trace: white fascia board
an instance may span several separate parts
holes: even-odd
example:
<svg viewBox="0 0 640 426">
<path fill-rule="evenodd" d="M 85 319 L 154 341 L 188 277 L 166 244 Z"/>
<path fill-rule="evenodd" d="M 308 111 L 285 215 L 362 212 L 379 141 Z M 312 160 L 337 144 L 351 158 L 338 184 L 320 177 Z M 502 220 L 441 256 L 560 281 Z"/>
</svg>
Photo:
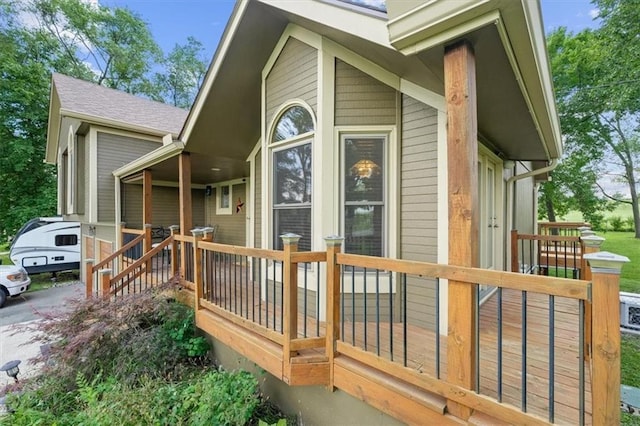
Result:
<svg viewBox="0 0 640 426">
<path fill-rule="evenodd" d="M 212 60 L 196 98 L 179 135 L 179 139 L 187 143 L 196 121 L 201 111 L 211 89 L 213 82 L 216 78 L 225 57 L 249 2 L 249 0 L 240 0 L 236 5 L 228 22 L 227 26 Z"/>
<path fill-rule="evenodd" d="M 388 32 L 386 24 L 386 19 L 366 14 L 356 12 L 343 7 L 336 6 L 329 3 L 316 1 L 305 2 L 301 1 L 281 0 L 256 0 L 273 7 L 294 14 L 327 27 L 341 31 L 389 48 L 393 48 L 389 42 Z"/>
<path fill-rule="evenodd" d="M 546 107 L 546 111 L 548 115 L 547 119 L 550 124 L 552 133 L 554 140 L 553 142 L 558 153 L 558 158 L 562 156 L 563 148 L 558 114 L 556 108 L 556 101 L 553 92 L 553 85 L 546 47 L 546 39 L 543 28 L 539 6 L 537 2 L 522 1 L 523 9 L 528 31 L 530 37 L 534 60 L 536 64 L 537 74 L 541 81 L 541 88 Z"/>
<path fill-rule="evenodd" d="M 148 135 L 157 136 L 161 138 L 168 134 L 166 130 L 162 130 L 145 126 L 136 125 L 126 122 L 106 119 L 104 118 L 82 113 L 75 111 L 62 108 L 60 110 L 60 117 L 73 118 L 96 125 L 130 131 Z M 172 134 L 174 136 L 178 135 Z"/>
<path fill-rule="evenodd" d="M 57 160 L 58 143 L 60 127 L 60 111 L 54 107 L 54 96 L 58 103 L 60 102 L 55 90 L 55 86 L 52 79 L 51 83 L 48 120 L 47 137 L 47 141 L 44 162 L 51 164 L 55 164 Z"/>
<path fill-rule="evenodd" d="M 184 150 L 184 144 L 180 141 L 176 141 L 169 145 L 164 145 L 146 154 L 114 171 L 113 175 L 117 177 L 124 177 L 159 163 L 179 154 Z"/>
</svg>

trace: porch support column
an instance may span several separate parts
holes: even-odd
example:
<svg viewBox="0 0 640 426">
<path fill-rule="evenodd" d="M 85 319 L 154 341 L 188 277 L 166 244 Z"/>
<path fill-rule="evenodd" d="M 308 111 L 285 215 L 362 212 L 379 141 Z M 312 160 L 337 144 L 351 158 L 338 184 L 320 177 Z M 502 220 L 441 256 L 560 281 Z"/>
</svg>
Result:
<svg viewBox="0 0 640 426">
<path fill-rule="evenodd" d="M 180 223 L 180 231 L 183 236 L 192 229 L 192 210 L 191 187 L 191 167 L 190 154 L 188 153 L 182 152 L 179 157 L 179 187 Z M 186 268 L 186 250 L 181 250 L 180 270 L 183 278 Z"/>
<path fill-rule="evenodd" d="M 470 267 L 478 266 L 478 249 L 479 239 L 478 226 L 479 218 L 477 184 L 478 180 L 477 159 L 477 106 L 474 50 L 468 41 L 461 41 L 445 48 L 444 63 L 445 96 L 447 111 L 448 200 L 449 264 Z M 451 383 L 474 390 L 476 370 L 475 313 L 477 309 L 476 290 L 474 286 L 467 283 L 450 280 L 448 284 L 448 301 L 447 380 Z M 448 400 L 447 408 L 450 413 L 465 420 L 470 417 L 472 409 Z"/>
<path fill-rule="evenodd" d="M 592 274 L 592 379 L 592 421 L 594 425 L 620 425 L 620 369 L 621 365 L 620 352 L 621 337 L 620 332 L 620 313 L 619 282 L 622 265 L 629 262 L 628 258 L 606 252 L 599 252 L 584 255 L 590 265 Z"/>
<path fill-rule="evenodd" d="M 581 269 L 582 274 L 581 279 L 588 281 L 592 281 L 592 274 L 591 269 L 584 255 L 600 252 L 600 247 L 605 240 L 605 238 L 594 235 L 588 235 L 586 237 L 583 233 L 591 230 L 586 230 L 581 232 L 581 239 L 583 254 Z M 585 304 L 585 343 L 584 352 L 585 360 L 587 361 L 591 359 L 592 347 L 592 304 L 588 300 Z"/>
<path fill-rule="evenodd" d="M 143 221 L 145 234 L 144 245 L 144 254 L 150 251 L 152 247 L 152 174 L 150 170 L 146 169 L 142 171 L 143 179 Z"/>
</svg>

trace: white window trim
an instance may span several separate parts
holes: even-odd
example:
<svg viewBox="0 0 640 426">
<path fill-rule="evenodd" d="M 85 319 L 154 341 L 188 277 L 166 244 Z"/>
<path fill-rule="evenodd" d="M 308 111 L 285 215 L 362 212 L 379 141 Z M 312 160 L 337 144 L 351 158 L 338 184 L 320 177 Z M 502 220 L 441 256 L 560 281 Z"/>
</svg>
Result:
<svg viewBox="0 0 640 426">
<path fill-rule="evenodd" d="M 399 173 L 398 144 L 396 126 L 392 125 L 383 126 L 336 126 L 334 138 L 338 147 L 335 151 L 334 165 L 334 176 L 339 176 L 340 186 L 336 205 L 339 206 L 335 213 L 340 235 L 345 235 L 344 208 L 345 204 L 344 183 L 344 137 L 360 137 L 385 138 L 384 157 L 383 169 L 386 173 L 383 196 L 384 202 L 383 235 L 383 257 L 397 258 L 398 236 L 398 209 L 389 207 L 399 205 L 400 191 L 396 190 L 398 186 Z"/>
<path fill-rule="evenodd" d="M 274 167 L 274 153 L 286 149 L 310 143 L 312 150 L 312 172 L 311 217 L 311 234 L 310 239 L 311 249 L 314 250 L 314 226 L 313 207 L 316 203 L 317 196 L 314 186 L 317 167 L 314 146 L 316 146 L 317 118 L 311 106 L 302 99 L 294 98 L 283 103 L 277 110 L 268 126 L 265 137 L 262 142 L 264 148 L 262 157 L 263 167 L 263 203 L 264 209 L 262 233 L 262 246 L 274 250 L 274 234 L 275 230 L 274 223 L 274 181 L 273 177 Z M 313 123 L 314 131 L 304 133 L 282 141 L 272 142 L 277 123 L 283 114 L 292 106 L 300 106 L 306 109 L 311 116 Z M 263 81 L 263 97 L 264 95 L 264 79 Z"/>
<path fill-rule="evenodd" d="M 66 152 L 67 153 L 66 158 L 67 162 L 66 167 L 67 169 L 65 186 L 66 194 L 66 213 L 71 214 L 75 213 L 76 183 L 77 178 L 76 171 L 76 137 L 72 127 L 69 127 L 68 144 Z"/>
<path fill-rule="evenodd" d="M 232 215 L 232 208 L 233 192 L 232 185 L 228 183 L 222 183 L 217 185 L 216 186 L 216 215 Z M 227 202 L 228 204 L 225 208 L 222 204 L 223 200 L 223 190 L 226 188 L 228 191 L 228 198 Z"/>
</svg>

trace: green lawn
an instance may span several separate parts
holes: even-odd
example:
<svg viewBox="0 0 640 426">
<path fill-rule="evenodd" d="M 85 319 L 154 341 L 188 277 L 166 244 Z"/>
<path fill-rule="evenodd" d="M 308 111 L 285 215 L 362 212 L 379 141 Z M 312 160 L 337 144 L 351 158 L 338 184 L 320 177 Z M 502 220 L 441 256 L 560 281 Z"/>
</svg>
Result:
<svg viewBox="0 0 640 426">
<path fill-rule="evenodd" d="M 620 291 L 640 293 L 640 240 L 634 238 L 633 233 L 627 232 L 617 232 L 610 231 L 606 232 L 601 232 L 596 235 L 606 238 L 600 250 L 625 256 L 629 258 L 631 262 L 624 264 L 622 270 L 620 287 Z"/>
</svg>

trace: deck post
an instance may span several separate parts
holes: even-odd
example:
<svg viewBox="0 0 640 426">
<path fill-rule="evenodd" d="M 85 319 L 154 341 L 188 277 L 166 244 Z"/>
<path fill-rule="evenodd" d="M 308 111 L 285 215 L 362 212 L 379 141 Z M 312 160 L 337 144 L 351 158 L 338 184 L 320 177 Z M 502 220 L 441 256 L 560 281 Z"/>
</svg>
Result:
<svg viewBox="0 0 640 426">
<path fill-rule="evenodd" d="M 191 186 L 191 162 L 189 153 L 182 152 L 179 156 L 179 196 L 180 218 L 180 228 L 182 235 L 185 235 L 188 230 L 192 229 L 192 209 Z M 181 250 L 180 261 L 182 278 L 183 278 L 186 270 L 186 250 Z"/>
<path fill-rule="evenodd" d="M 85 259 L 85 278 L 86 298 L 88 299 L 93 296 L 93 266 L 96 260 L 92 259 Z"/>
<path fill-rule="evenodd" d="M 284 308 L 283 329 L 284 338 L 283 349 L 283 359 L 284 365 L 283 370 L 283 374 L 288 375 L 288 369 L 291 359 L 295 355 L 291 349 L 291 340 L 297 338 L 297 334 L 298 326 L 297 322 L 298 316 L 298 306 L 297 264 L 291 261 L 291 253 L 298 252 L 298 242 L 302 236 L 292 233 L 279 235 L 283 242 L 284 255 L 283 272 L 283 298 Z M 288 382 L 288 377 L 285 377 L 285 382 Z"/>
<path fill-rule="evenodd" d="M 110 282 L 112 270 L 110 269 L 101 269 L 99 272 L 100 276 L 101 292 L 102 297 L 105 298 L 110 296 Z"/>
<path fill-rule="evenodd" d="M 345 238 L 333 235 L 324 238 L 327 248 L 327 255 L 326 262 L 327 266 L 326 293 L 326 343 L 325 350 L 328 358 L 330 371 L 329 382 L 327 388 L 332 391 L 335 389 L 334 384 L 334 360 L 336 353 L 336 342 L 340 335 L 340 266 L 336 261 L 336 255 L 341 252 L 341 246 Z"/>
<path fill-rule="evenodd" d="M 119 248 L 122 248 L 125 244 L 126 246 L 125 240 L 125 236 L 126 222 L 120 222 L 120 244 L 121 244 Z M 122 253 L 122 255 L 118 257 L 117 263 L 118 267 L 118 270 L 121 271 L 125 269 L 124 266 L 124 253 Z M 94 242 L 95 240 L 95 234 L 94 236 Z"/>
<path fill-rule="evenodd" d="M 198 248 L 198 243 L 203 240 L 204 232 L 202 229 L 193 229 L 191 232 L 194 238 L 193 248 L 194 252 L 193 260 L 194 262 L 193 268 L 194 274 L 195 296 L 195 304 L 194 308 L 197 314 L 199 310 L 204 291 L 203 285 L 202 264 L 202 249 Z"/>
<path fill-rule="evenodd" d="M 473 267 L 478 266 L 478 228 L 479 216 L 477 183 L 478 178 L 477 155 L 478 151 L 476 78 L 475 73 L 475 55 L 471 43 L 464 40 L 445 47 L 444 60 L 444 89 L 447 112 L 448 228 L 449 249 L 448 256 L 450 265 Z M 476 368 L 475 313 L 478 308 L 475 285 L 449 279 L 448 288 L 448 298 L 447 381 L 468 389 L 474 389 L 475 385 Z M 466 420 L 472 415 L 472 409 L 450 400 L 446 403 L 448 411 L 456 417 Z"/>
<path fill-rule="evenodd" d="M 214 228 L 212 227 L 206 227 L 202 229 L 204 233 L 203 240 L 204 241 L 209 242 L 213 242 L 213 234 Z"/>
<path fill-rule="evenodd" d="M 150 223 L 145 223 L 143 227 L 144 231 L 143 250 L 143 256 L 147 254 L 152 248 L 152 229 L 153 225 Z M 151 271 L 151 258 L 146 262 L 145 267 L 147 271 Z"/>
<path fill-rule="evenodd" d="M 592 281 L 592 273 L 587 261 L 584 256 L 590 254 L 599 252 L 601 244 L 606 240 L 601 237 L 593 235 L 584 235 L 584 231 L 590 231 L 589 227 L 587 229 L 581 230 L 581 242 L 583 251 L 581 268 L 582 274 L 582 279 L 588 281 Z M 592 316 L 592 303 L 586 300 L 585 305 L 585 343 L 584 354 L 587 361 L 591 359 L 592 337 L 592 330 L 591 326 Z"/>
<path fill-rule="evenodd" d="M 510 246 L 511 252 L 511 272 L 521 272 L 519 264 L 518 247 L 518 230 L 511 230 L 511 248 Z"/>
<path fill-rule="evenodd" d="M 151 250 L 152 246 L 151 224 L 153 223 L 152 212 L 152 175 L 150 170 L 146 169 L 142 171 L 143 185 L 143 221 L 145 233 L 144 252 L 145 254 Z"/>
<path fill-rule="evenodd" d="M 171 225 L 169 227 L 171 234 L 173 238 L 171 245 L 171 273 L 174 278 L 178 272 L 178 243 L 175 237 L 178 233 L 179 229 L 179 225 Z"/>
<path fill-rule="evenodd" d="M 591 267 L 592 279 L 592 390 L 592 419 L 594 425 L 618 425 L 620 421 L 620 369 L 621 365 L 620 350 L 621 339 L 620 332 L 620 315 L 619 282 L 621 270 L 624 263 L 629 262 L 628 258 L 607 252 L 599 252 L 584 255 Z"/>
</svg>

